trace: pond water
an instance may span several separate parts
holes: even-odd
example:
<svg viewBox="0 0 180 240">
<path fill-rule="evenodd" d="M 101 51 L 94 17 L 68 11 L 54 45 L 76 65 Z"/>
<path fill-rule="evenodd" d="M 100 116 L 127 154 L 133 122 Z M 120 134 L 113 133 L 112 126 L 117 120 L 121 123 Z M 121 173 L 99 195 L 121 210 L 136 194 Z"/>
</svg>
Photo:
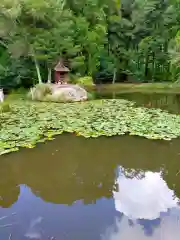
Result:
<svg viewBox="0 0 180 240">
<path fill-rule="evenodd" d="M 165 110 L 171 113 L 179 114 L 180 112 L 180 94 L 172 94 L 154 93 L 155 94 L 147 93 L 137 93 L 139 92 L 131 93 L 109 93 L 101 91 L 98 91 L 94 93 L 96 98 L 111 99 L 116 99 L 120 98 L 129 100 L 135 102 L 137 106 L 143 106 L 149 108 L 160 108 L 163 110 Z"/>
<path fill-rule="evenodd" d="M 72 135 L 64 134 L 54 141 L 43 144 L 34 149 L 28 150 L 23 149 L 18 153 L 0 156 L 0 240 L 26 240 L 30 239 L 55 240 L 158 240 L 179 240 L 180 232 L 180 207 L 179 203 L 180 193 L 180 140 L 167 141 L 153 141 L 142 138 L 128 136 L 107 138 L 103 137 L 96 139 L 86 139 Z"/>
</svg>

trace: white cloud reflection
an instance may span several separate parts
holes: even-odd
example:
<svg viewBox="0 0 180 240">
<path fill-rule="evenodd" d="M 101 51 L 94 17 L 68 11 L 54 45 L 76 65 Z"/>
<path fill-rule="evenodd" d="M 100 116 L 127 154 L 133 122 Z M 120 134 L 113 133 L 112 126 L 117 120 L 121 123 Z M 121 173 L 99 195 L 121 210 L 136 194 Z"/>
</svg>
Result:
<svg viewBox="0 0 180 240">
<path fill-rule="evenodd" d="M 174 197 L 174 192 L 168 188 L 167 183 L 161 178 L 161 173 L 156 172 L 154 173 L 150 171 L 143 173 L 143 177 L 137 178 L 132 170 L 129 176 L 131 178 L 125 177 L 130 173 L 126 174 L 124 169 L 119 167 L 119 175 L 116 181 L 119 189 L 113 193 L 114 197 L 115 205 L 116 210 L 122 213 L 120 217 L 115 219 L 114 225 L 108 227 L 104 235 L 103 234 L 101 240 L 180 240 L 180 208 L 178 205 L 178 198 Z"/>
<path fill-rule="evenodd" d="M 38 226 L 42 221 L 43 219 L 42 217 L 38 217 L 35 219 L 31 220 L 31 222 L 28 230 L 26 234 L 25 235 L 26 238 L 33 239 L 41 239 L 42 235 L 41 237 L 40 227 L 39 229 Z"/>
<path fill-rule="evenodd" d="M 119 169 L 119 175 L 115 183 L 118 185 L 118 191 L 113 192 L 116 210 L 122 213 L 131 219 L 146 219 L 151 220 L 159 218 L 161 212 L 165 212 L 169 209 L 177 206 L 178 200 L 174 195 L 173 191 L 169 189 L 166 183 L 162 178 L 160 172 L 145 172 L 144 177 L 140 179 L 136 178 L 137 177 L 132 178 L 128 178 L 122 173 L 124 172 L 122 168 Z"/>
</svg>

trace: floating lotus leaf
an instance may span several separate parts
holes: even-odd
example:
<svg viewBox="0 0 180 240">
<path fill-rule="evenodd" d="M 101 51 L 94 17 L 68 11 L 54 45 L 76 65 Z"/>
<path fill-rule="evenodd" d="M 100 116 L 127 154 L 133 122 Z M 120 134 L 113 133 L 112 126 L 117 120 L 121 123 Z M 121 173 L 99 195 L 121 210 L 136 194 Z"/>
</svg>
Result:
<svg viewBox="0 0 180 240">
<path fill-rule="evenodd" d="M 22 147 L 33 148 L 36 143 L 45 141 L 46 140 L 53 140 L 55 135 L 61 134 L 65 132 L 73 133 L 78 136 L 83 136 L 87 138 L 91 137 L 95 138 L 101 136 L 111 136 L 128 134 L 145 137 L 149 139 L 159 139 L 170 140 L 180 136 L 180 116 L 163 111 L 159 109 L 149 109 L 141 107 L 135 107 L 134 103 L 126 100 L 117 99 L 115 100 L 98 100 L 79 103 L 68 103 L 64 104 L 56 103 L 36 102 L 21 100 L 16 100 L 11 103 L 11 112 L 0 113 L 0 154 L 4 154 L 9 152 L 16 151 Z"/>
</svg>

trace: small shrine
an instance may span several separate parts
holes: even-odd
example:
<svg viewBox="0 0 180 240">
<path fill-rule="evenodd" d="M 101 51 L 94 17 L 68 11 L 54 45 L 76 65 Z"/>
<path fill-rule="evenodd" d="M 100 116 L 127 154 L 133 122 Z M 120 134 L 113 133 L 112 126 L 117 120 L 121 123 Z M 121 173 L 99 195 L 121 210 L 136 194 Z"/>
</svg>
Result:
<svg viewBox="0 0 180 240">
<path fill-rule="evenodd" d="M 60 60 L 57 65 L 56 65 L 54 69 L 55 73 L 55 83 L 58 84 L 66 84 L 68 82 L 69 76 L 69 71 L 70 71 L 64 64 L 62 60 Z"/>
</svg>

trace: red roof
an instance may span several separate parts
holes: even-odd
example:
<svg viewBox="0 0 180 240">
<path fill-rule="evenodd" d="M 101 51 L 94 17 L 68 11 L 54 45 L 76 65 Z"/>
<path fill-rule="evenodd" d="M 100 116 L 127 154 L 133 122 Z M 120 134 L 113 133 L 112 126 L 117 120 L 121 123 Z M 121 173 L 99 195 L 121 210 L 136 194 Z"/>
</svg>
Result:
<svg viewBox="0 0 180 240">
<path fill-rule="evenodd" d="M 70 70 L 65 66 L 64 65 L 61 60 L 60 62 L 59 60 L 59 63 L 55 66 L 54 70 L 58 72 L 69 72 Z"/>
</svg>

